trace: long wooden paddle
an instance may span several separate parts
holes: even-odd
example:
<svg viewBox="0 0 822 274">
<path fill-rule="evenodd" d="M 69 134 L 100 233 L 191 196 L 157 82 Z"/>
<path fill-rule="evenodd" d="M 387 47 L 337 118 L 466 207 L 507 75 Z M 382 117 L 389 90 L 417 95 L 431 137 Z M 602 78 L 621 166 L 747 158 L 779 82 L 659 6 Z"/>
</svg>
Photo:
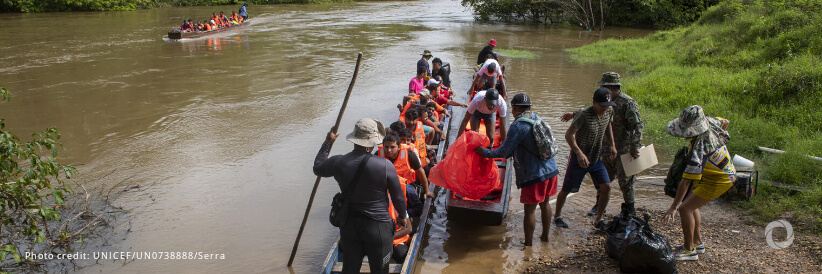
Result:
<svg viewBox="0 0 822 274">
<path fill-rule="evenodd" d="M 309 215 L 321 178 L 319 175 L 314 184 L 304 216 L 289 259 L 287 266 L 291 267 L 297 251 L 301 237 Z M 360 66 L 362 57 L 361 51 L 358 56 L 355 69 L 344 100 L 336 120 L 335 126 L 331 129 L 335 133 L 337 133 L 341 122 L 342 117 L 347 105 L 348 101 L 356 80 Z M 330 144 L 329 149 L 332 148 Z"/>
</svg>

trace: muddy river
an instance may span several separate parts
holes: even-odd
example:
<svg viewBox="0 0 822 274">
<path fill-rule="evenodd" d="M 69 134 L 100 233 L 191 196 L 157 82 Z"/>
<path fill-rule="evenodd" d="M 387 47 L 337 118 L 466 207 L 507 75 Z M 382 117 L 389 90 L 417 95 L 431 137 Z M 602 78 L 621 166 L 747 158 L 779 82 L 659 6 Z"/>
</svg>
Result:
<svg viewBox="0 0 822 274">
<path fill-rule="evenodd" d="M 99 240 L 75 245 L 84 252 L 155 251 L 199 252 L 225 255 L 225 260 L 80 260 L 81 272 L 170 273 L 205 272 L 287 272 L 286 263 L 315 179 L 311 169 L 313 158 L 338 113 L 359 51 L 364 54 L 362 69 L 341 125 L 346 134 L 358 118 L 373 117 L 388 123 L 396 119 L 398 103 L 415 73 L 415 64 L 424 48 L 451 65 L 453 86 L 463 103 L 477 53 L 491 38 L 498 40 L 498 48 L 530 51 L 534 56 L 501 55 L 511 90 L 530 94 L 537 113 L 562 132 L 568 125 L 559 121 L 560 113 L 589 105 L 599 76 L 606 71 L 624 72 L 625 68 L 571 63 L 565 50 L 611 37 L 644 36 L 648 31 L 612 28 L 603 33 L 525 24 L 480 23 L 457 1 L 415 1 L 308 5 L 250 6 L 252 23 L 243 29 L 189 41 L 170 41 L 162 37 L 184 19 L 203 20 L 214 11 L 230 12 L 239 6 L 168 8 L 128 12 L 0 14 L 7 27 L 0 34 L 0 85 L 12 91 L 12 101 L 0 103 L 0 117 L 6 118 L 6 129 L 21 136 L 56 125 L 62 132 L 65 150 L 59 160 L 77 167 L 80 174 L 75 178 L 100 199 L 108 197 L 112 205 L 123 208 L 115 227 Z M 436 210 L 421 257 L 421 273 L 513 273 L 539 253 L 560 254 L 569 250 L 568 245 L 591 231 L 583 214 L 593 203 L 593 188 L 587 183 L 581 192 L 570 199 L 564 213 L 579 228 L 552 232 L 552 241 L 523 251 L 522 214 L 518 191 L 513 191 L 509 216 L 500 227 L 473 227 L 447 222 L 443 208 Z M 338 231 L 327 222 L 329 199 L 339 190 L 332 179 L 323 179 L 292 270 L 297 273 L 317 272 Z M 642 183 L 638 188 L 638 202 L 661 200 L 660 187 Z M 332 154 L 346 153 L 352 147 L 343 140 L 334 147 Z M 615 190 L 609 212 L 618 212 L 619 190 Z M 664 171 L 656 169 L 642 176 L 660 176 Z M 559 157 L 560 172 L 564 175 L 565 157 Z M 561 155 L 568 155 L 564 140 Z M 459 118 L 466 109 L 456 109 Z"/>
</svg>

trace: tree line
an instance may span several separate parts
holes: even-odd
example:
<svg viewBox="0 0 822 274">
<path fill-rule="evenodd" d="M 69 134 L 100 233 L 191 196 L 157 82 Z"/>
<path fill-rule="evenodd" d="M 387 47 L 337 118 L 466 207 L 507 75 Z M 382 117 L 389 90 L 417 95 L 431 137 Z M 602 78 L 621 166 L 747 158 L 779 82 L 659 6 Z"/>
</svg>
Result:
<svg viewBox="0 0 822 274">
<path fill-rule="evenodd" d="M 0 12 L 44 12 L 67 11 L 129 11 L 167 6 L 204 6 L 227 5 L 241 5 L 242 3 L 257 4 L 301 4 L 335 2 L 345 2 L 353 0 L 252 0 L 248 1 L 238 0 L 0 0 Z"/>
<path fill-rule="evenodd" d="M 474 9 L 476 20 L 485 21 L 495 20 L 506 21 L 530 21 L 550 23 L 563 23 L 580 26 L 585 29 L 594 30 L 600 30 L 607 26 L 646 27 L 660 29 L 667 29 L 688 24 L 697 20 L 700 14 L 712 6 L 718 4 L 721 0 L 462 0 L 462 5 Z"/>
</svg>

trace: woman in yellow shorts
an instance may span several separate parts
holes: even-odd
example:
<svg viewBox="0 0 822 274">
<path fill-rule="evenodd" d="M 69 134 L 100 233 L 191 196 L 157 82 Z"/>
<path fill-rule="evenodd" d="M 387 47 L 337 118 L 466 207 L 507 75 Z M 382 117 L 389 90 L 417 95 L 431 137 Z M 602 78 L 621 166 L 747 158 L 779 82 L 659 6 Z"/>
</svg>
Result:
<svg viewBox="0 0 822 274">
<path fill-rule="evenodd" d="M 700 253 L 704 253 L 705 249 L 700 232 L 701 220 L 699 208 L 721 195 L 731 188 L 735 179 L 735 170 L 726 146 L 730 139 L 729 134 L 725 130 L 729 124 L 728 120 L 716 117 L 706 117 L 701 107 L 694 105 L 684 109 L 679 118 L 672 120 L 665 129 L 667 133 L 675 137 L 690 139 L 690 145 L 686 167 L 673 202 L 665 215 L 664 220 L 671 223 L 674 219 L 674 215 L 678 211 L 681 217 L 681 222 L 684 238 L 683 245 L 677 248 L 674 255 L 677 260 L 697 260 Z M 692 194 L 685 197 L 690 187 Z"/>
</svg>

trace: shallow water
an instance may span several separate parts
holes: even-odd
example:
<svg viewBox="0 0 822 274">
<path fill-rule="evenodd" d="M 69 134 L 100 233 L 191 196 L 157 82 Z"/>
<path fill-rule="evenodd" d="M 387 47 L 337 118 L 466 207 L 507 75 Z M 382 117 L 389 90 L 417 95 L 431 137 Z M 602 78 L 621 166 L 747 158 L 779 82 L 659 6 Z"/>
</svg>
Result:
<svg viewBox="0 0 822 274">
<path fill-rule="evenodd" d="M 81 245 L 85 251 L 186 251 L 225 254 L 225 260 L 124 260 L 78 261 L 84 272 L 283 272 L 315 178 L 311 171 L 313 157 L 335 119 L 353 71 L 357 52 L 365 54 L 358 80 L 341 125 L 344 135 L 360 117 L 373 117 L 388 123 L 397 118 L 395 108 L 415 71 L 415 63 L 424 48 L 451 64 L 453 86 L 464 103 L 475 56 L 490 38 L 496 39 L 500 48 L 533 51 L 534 59 L 502 57 L 511 91 L 529 93 L 535 105 L 534 110 L 559 131 L 568 127 L 559 121 L 560 113 L 586 106 L 602 72 L 624 68 L 570 63 L 564 50 L 609 37 L 642 36 L 648 31 L 613 28 L 604 33 L 523 24 L 479 23 L 456 1 L 416 1 L 311 5 L 250 6 L 253 23 L 239 30 L 189 41 L 170 41 L 162 37 L 184 18 L 203 19 L 213 11 L 229 11 L 236 6 L 169 8 L 129 12 L 0 14 L 0 19 L 13 26 L 0 33 L 0 84 L 13 92 L 11 103 L 1 103 L 0 116 L 6 119 L 7 129 L 21 136 L 53 126 L 60 128 L 67 151 L 61 153 L 61 161 L 78 167 L 79 180 L 94 192 L 111 192 L 111 202 L 128 210 L 126 226 L 118 227 L 109 243 Z M 504 225 L 497 227 L 472 227 L 446 222 L 442 209 L 436 212 L 422 256 L 421 272 L 514 272 L 525 263 L 523 259 L 538 253 L 560 254 L 586 230 L 552 232 L 552 243 L 522 251 L 522 211 L 518 191 L 513 191 L 510 213 Z M 293 269 L 297 274 L 317 271 L 338 231 L 327 223 L 328 203 L 338 189 L 332 179 L 321 183 Z M 590 185 L 569 201 L 565 215 L 578 214 L 591 206 L 594 194 Z M 352 146 L 341 140 L 331 153 L 346 153 Z M 637 197 L 652 199 L 659 194 L 639 188 Z"/>
</svg>

